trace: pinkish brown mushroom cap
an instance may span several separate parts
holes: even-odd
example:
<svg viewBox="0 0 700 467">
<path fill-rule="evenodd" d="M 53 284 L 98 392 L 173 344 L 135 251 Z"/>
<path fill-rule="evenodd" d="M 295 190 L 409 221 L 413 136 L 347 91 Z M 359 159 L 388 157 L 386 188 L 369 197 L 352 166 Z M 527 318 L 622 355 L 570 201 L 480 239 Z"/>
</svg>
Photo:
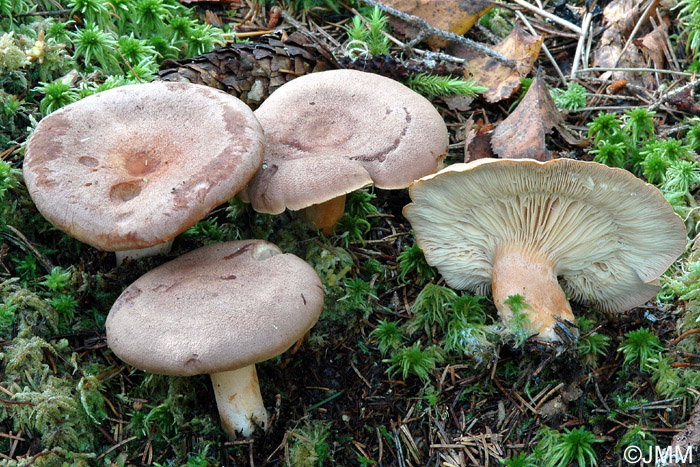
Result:
<svg viewBox="0 0 700 467">
<path fill-rule="evenodd" d="M 428 100 L 396 81 L 378 75 L 351 70 L 334 70 L 306 75 L 289 82 L 274 92 L 255 112 L 265 131 L 267 139 L 265 160 L 261 169 L 241 194 L 243 199 L 251 202 L 256 211 L 278 215 L 287 208 L 297 210 L 325 202 L 371 184 L 384 189 L 406 188 L 412 181 L 440 169 L 448 148 L 448 135 L 444 121 Z"/>
<path fill-rule="evenodd" d="M 313 268 L 296 256 L 282 253 L 276 245 L 260 240 L 244 240 L 210 245 L 191 252 L 150 271 L 130 285 L 113 305 L 106 322 L 108 345 L 121 359 L 138 368 L 154 373 L 187 376 L 198 374 L 211 374 L 239 369 L 281 354 L 304 335 L 317 321 L 323 306 L 323 289 L 319 278 Z"/>
<path fill-rule="evenodd" d="M 114 251 L 146 248 L 168 241 L 203 218 L 211 209 L 229 199 L 242 189 L 261 165 L 264 152 L 264 134 L 252 111 L 242 102 L 226 93 L 203 86 L 181 83 L 151 83 L 119 87 L 93 95 L 58 110 L 42 120 L 27 145 L 24 167 L 24 175 L 29 192 L 41 213 L 55 226 L 82 241 L 103 250 Z"/>
</svg>

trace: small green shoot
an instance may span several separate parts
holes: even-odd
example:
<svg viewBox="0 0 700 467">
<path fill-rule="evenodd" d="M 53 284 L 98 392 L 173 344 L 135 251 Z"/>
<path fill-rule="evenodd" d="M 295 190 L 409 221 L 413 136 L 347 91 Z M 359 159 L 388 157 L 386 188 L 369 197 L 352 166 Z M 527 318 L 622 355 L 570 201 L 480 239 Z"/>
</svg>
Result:
<svg viewBox="0 0 700 467">
<path fill-rule="evenodd" d="M 592 121 L 589 127 L 588 137 L 592 140 L 595 147 L 599 146 L 601 142 L 609 140 L 613 136 L 621 134 L 622 130 L 619 119 L 613 114 L 606 114 L 602 113 Z"/>
<path fill-rule="evenodd" d="M 625 334 L 626 338 L 619 347 L 618 351 L 623 353 L 625 366 L 638 362 L 641 371 L 648 371 L 647 363 L 650 358 L 659 360 L 663 348 L 657 336 L 644 327 L 635 331 L 631 331 Z"/>
<path fill-rule="evenodd" d="M 366 319 L 372 312 L 372 302 L 378 300 L 377 296 L 373 292 L 371 284 L 359 278 L 353 279 L 345 279 L 344 283 L 346 294 L 338 301 L 345 301 L 348 309 L 361 312 L 362 316 Z"/>
<path fill-rule="evenodd" d="M 602 440 L 597 440 L 594 434 L 582 427 L 570 431 L 564 427 L 564 433 L 559 435 L 557 441 L 550 452 L 551 457 L 544 459 L 545 465 L 553 467 L 568 466 L 571 462 L 576 461 L 579 467 L 591 466 L 592 467 L 598 465 L 597 456 L 593 447 L 594 443 L 602 442 Z"/>
<path fill-rule="evenodd" d="M 457 294 L 451 289 L 431 283 L 428 283 L 421 291 L 418 295 L 411 309 L 414 317 L 407 323 L 406 328 L 409 334 L 414 334 L 418 329 L 423 328 L 426 334 L 431 335 L 431 327 L 436 326 L 440 329 L 444 329 L 447 323 L 452 302 L 457 298 Z"/>
<path fill-rule="evenodd" d="M 584 108 L 586 105 L 588 93 L 585 87 L 575 82 L 569 82 L 567 86 L 567 90 L 564 90 L 556 88 L 551 90 L 552 97 L 555 103 L 560 109 L 571 110 L 578 110 Z"/>
<path fill-rule="evenodd" d="M 40 103 L 40 111 L 45 116 L 53 112 L 58 109 L 74 102 L 79 98 L 78 92 L 67 83 L 61 80 L 57 80 L 50 83 L 40 83 L 40 86 L 35 89 L 38 91 L 45 94 L 45 96 Z"/>
<path fill-rule="evenodd" d="M 391 350 L 398 349 L 405 338 L 399 326 L 394 322 L 386 320 L 380 320 L 377 326 L 369 335 L 370 339 L 375 342 L 382 355 L 386 355 Z"/>
<path fill-rule="evenodd" d="M 322 467 L 326 462 L 330 460 L 330 447 L 328 439 L 330 434 L 330 426 L 327 422 L 319 421 L 307 420 L 302 428 L 297 428 L 293 431 L 297 436 L 293 437 L 294 441 L 289 451 L 289 460 L 292 465 L 300 467 Z"/>
<path fill-rule="evenodd" d="M 367 18 L 369 24 L 366 26 L 361 17 L 355 16 L 347 30 L 350 41 L 347 46 L 348 54 L 353 58 L 359 55 L 389 55 L 389 40 L 384 34 L 387 30 L 387 20 L 383 13 L 378 7 L 374 7 L 371 11 Z"/>
<path fill-rule="evenodd" d="M 607 165 L 609 167 L 613 167 L 622 168 L 625 163 L 627 154 L 625 145 L 622 142 L 614 143 L 610 141 L 604 141 L 595 149 L 590 151 L 594 156 L 594 161 Z"/>
<path fill-rule="evenodd" d="M 482 86 L 478 86 L 474 80 L 468 80 L 446 76 L 424 74 L 413 75 L 406 80 L 404 84 L 418 93 L 428 96 L 432 96 L 449 97 L 454 96 L 475 97 L 479 94 L 488 90 L 488 88 Z"/>
<path fill-rule="evenodd" d="M 509 459 L 501 459 L 499 463 L 505 467 L 538 467 L 539 463 L 533 457 L 524 452 L 522 452 Z"/>
<path fill-rule="evenodd" d="M 512 314 L 507 325 L 513 336 L 516 349 L 517 348 L 521 347 L 530 336 L 531 324 L 526 310 L 531 308 L 531 306 L 525 302 L 525 297 L 518 294 L 508 297 L 504 302 L 511 310 Z"/>
<path fill-rule="evenodd" d="M 653 118 L 655 112 L 640 107 L 625 112 L 626 117 L 626 122 L 623 129 L 630 135 L 632 144 L 636 146 L 636 145 L 653 137 L 655 133 L 655 126 Z"/>
<path fill-rule="evenodd" d="M 401 348 L 395 351 L 389 359 L 383 361 L 391 364 L 386 373 L 393 379 L 398 372 L 404 381 L 410 375 L 416 376 L 426 383 L 430 378 L 430 374 L 436 367 L 437 362 L 440 358 L 438 351 L 434 348 L 426 349 L 421 349 L 420 342 L 416 342 L 413 346 Z"/>
<path fill-rule="evenodd" d="M 410 274 L 415 274 L 416 276 L 421 278 L 421 282 L 429 281 L 436 277 L 437 273 L 436 269 L 428 265 L 423 252 L 416 242 L 415 243 L 405 248 L 398 258 L 399 262 L 399 268 L 400 272 L 399 277 L 402 280 L 406 280 L 406 276 Z"/>
</svg>

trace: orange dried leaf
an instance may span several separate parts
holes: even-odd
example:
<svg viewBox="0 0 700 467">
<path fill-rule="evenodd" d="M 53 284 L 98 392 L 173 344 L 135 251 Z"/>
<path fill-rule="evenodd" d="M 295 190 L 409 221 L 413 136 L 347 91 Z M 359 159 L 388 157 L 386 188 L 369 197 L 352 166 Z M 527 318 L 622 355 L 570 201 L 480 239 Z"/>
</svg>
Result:
<svg viewBox="0 0 700 467">
<path fill-rule="evenodd" d="M 504 65 L 495 59 L 467 49 L 462 46 L 452 46 L 448 49 L 448 53 L 466 59 L 465 70 L 465 76 L 474 78 L 477 84 L 489 88 L 482 96 L 489 102 L 497 102 L 510 96 L 521 86 L 521 78 L 527 75 L 531 70 L 538 55 L 545 36 L 532 36 L 517 26 L 512 33 L 492 49 L 509 58 L 515 59 L 517 63 L 515 68 Z"/>
<path fill-rule="evenodd" d="M 485 0 L 384 0 L 384 4 L 408 14 L 420 17 L 434 27 L 460 35 L 466 33 L 475 23 L 479 18 L 495 6 L 493 2 Z M 417 31 L 399 20 L 391 20 L 395 29 L 409 37 L 415 37 Z M 443 40 L 433 38 L 427 41 L 433 46 L 438 47 L 446 45 Z"/>
<path fill-rule="evenodd" d="M 551 97 L 548 89 L 538 74 L 531 84 L 527 93 L 516 109 L 504 120 L 500 123 L 494 132 L 491 141 L 492 148 L 496 154 L 502 158 L 511 158 L 516 159 L 527 158 L 545 161 L 553 159 L 552 155 L 547 149 L 545 143 L 545 135 L 551 133 L 554 127 L 571 145 L 580 143 L 564 126 L 564 120 Z"/>
<path fill-rule="evenodd" d="M 604 8 L 604 23 L 605 29 L 596 49 L 593 54 L 593 65 L 597 67 L 606 68 L 616 67 L 621 68 L 637 68 L 645 66 L 643 58 L 636 47 L 629 46 L 620 58 L 624 45 L 642 13 L 641 4 L 638 0 L 614 0 Z M 640 84 L 633 73 L 616 71 L 618 72 L 607 72 L 600 76 L 601 79 L 623 79 Z"/>
<path fill-rule="evenodd" d="M 663 69 L 665 65 L 665 48 L 666 36 L 663 28 L 657 27 L 637 41 L 634 42 L 643 48 L 643 49 L 652 61 L 656 69 Z"/>
<path fill-rule="evenodd" d="M 469 119 L 465 125 L 468 129 L 465 141 L 465 147 L 464 162 L 470 162 L 478 159 L 487 158 L 491 158 L 495 157 L 490 144 L 490 134 L 494 128 L 494 124 L 474 123 L 473 119 Z"/>
</svg>

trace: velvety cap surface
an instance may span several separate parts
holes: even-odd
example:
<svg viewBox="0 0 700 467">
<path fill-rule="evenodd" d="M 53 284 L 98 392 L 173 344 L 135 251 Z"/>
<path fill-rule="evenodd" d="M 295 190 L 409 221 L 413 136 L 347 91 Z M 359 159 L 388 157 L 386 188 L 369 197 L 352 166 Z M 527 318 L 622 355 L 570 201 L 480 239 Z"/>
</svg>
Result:
<svg viewBox="0 0 700 467">
<path fill-rule="evenodd" d="M 334 70 L 306 75 L 295 79 L 276 90 L 255 112 L 265 131 L 267 143 L 264 165 L 242 194 L 245 200 L 249 200 L 256 211 L 277 214 L 287 208 L 296 210 L 327 201 L 373 183 L 379 188 L 392 189 L 405 188 L 413 181 L 439 169 L 448 148 L 448 134 L 444 121 L 429 101 L 400 83 L 378 75 L 351 70 Z"/>
<path fill-rule="evenodd" d="M 470 290 L 482 294 L 490 292 L 493 260 L 498 250 L 516 245 L 552 259 L 563 286 L 573 300 L 592 305 L 606 311 L 622 311 L 641 304 L 653 297 L 659 289 L 658 278 L 685 250 L 686 232 L 683 222 L 657 188 L 640 180 L 625 170 L 609 168 L 601 164 L 564 159 L 549 161 L 483 159 L 469 164 L 455 164 L 438 173 L 415 182 L 411 187 L 412 203 L 403 208 L 429 264 L 436 267 L 451 287 Z"/>
<path fill-rule="evenodd" d="M 23 170 L 29 192 L 41 213 L 55 226 L 82 241 L 103 250 L 114 251 L 144 248 L 165 242 L 196 223 L 215 207 L 229 199 L 242 189 L 261 165 L 264 152 L 264 134 L 252 111 L 239 100 L 218 90 L 186 83 L 151 83 L 119 87 L 93 95 L 56 111 L 42 120 L 28 143 Z"/>
<path fill-rule="evenodd" d="M 188 253 L 149 272 L 130 285 L 115 302 L 107 318 L 106 327 L 108 345 L 121 359 L 138 368 L 154 373 L 184 376 L 234 370 L 281 354 L 304 335 L 317 321 L 323 306 L 323 287 L 314 269 L 298 257 L 283 253 L 273 244 L 260 240 L 245 240 L 210 245 Z"/>
</svg>

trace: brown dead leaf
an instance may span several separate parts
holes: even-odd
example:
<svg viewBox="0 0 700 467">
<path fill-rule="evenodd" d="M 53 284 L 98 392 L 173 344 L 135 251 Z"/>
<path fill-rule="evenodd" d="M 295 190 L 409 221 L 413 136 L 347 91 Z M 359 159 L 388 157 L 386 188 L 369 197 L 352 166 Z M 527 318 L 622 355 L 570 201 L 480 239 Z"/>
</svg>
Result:
<svg viewBox="0 0 700 467">
<path fill-rule="evenodd" d="M 460 35 L 465 34 L 475 23 L 479 18 L 495 6 L 492 1 L 484 0 L 384 0 L 383 3 L 408 14 L 420 17 L 434 27 Z M 411 38 L 417 36 L 417 29 L 398 19 L 392 19 L 392 25 L 395 30 Z M 446 41 L 436 38 L 430 38 L 426 41 L 433 47 L 442 47 L 446 46 Z"/>
<path fill-rule="evenodd" d="M 214 27 L 220 28 L 224 28 L 224 24 L 219 15 L 218 15 L 210 10 L 207 9 L 205 13 L 205 19 L 206 23 Z"/>
<path fill-rule="evenodd" d="M 604 24 L 607 28 L 614 26 L 618 29 L 619 33 L 626 36 L 632 31 L 636 23 L 642 12 L 640 8 L 641 1 L 637 0 L 614 0 L 606 6 L 603 12 Z"/>
<path fill-rule="evenodd" d="M 564 120 L 551 97 L 549 91 L 538 73 L 537 77 L 533 80 L 528 91 L 523 99 L 513 112 L 504 120 L 500 123 L 492 135 L 491 144 L 495 153 L 502 158 L 510 158 L 515 159 L 526 158 L 544 161 L 553 159 L 552 155 L 547 149 L 545 143 L 545 135 L 551 133 L 554 127 L 571 144 L 578 144 L 579 140 L 564 127 Z"/>
<path fill-rule="evenodd" d="M 679 110 L 696 116 L 700 116 L 700 106 L 697 101 L 692 94 L 690 89 L 685 90 L 685 91 L 675 95 L 671 98 L 668 102 Z"/>
<path fill-rule="evenodd" d="M 491 147 L 490 140 L 491 138 L 490 133 L 494 130 L 494 125 L 490 123 L 484 124 L 483 120 L 475 123 L 471 117 L 465 124 L 467 132 L 465 142 L 465 149 L 464 162 L 470 162 L 478 159 L 487 158 L 494 158 L 495 156 Z"/>
<path fill-rule="evenodd" d="M 628 47 L 624 54 L 620 57 L 626 41 L 643 12 L 641 8 L 641 3 L 637 0 L 613 0 L 604 10 L 604 24 L 606 28 L 593 55 L 593 66 L 604 68 L 618 67 L 623 68 L 637 68 L 645 66 L 644 60 L 637 47 Z M 634 78 L 634 74 L 623 72 L 607 72 L 600 76 L 601 79 L 623 79 L 640 84 L 639 80 Z"/>
<path fill-rule="evenodd" d="M 665 46 L 666 38 L 665 23 L 662 23 L 662 25 L 655 28 L 650 32 L 635 42 L 647 54 L 652 61 L 656 69 L 663 69 L 665 65 Z"/>
<path fill-rule="evenodd" d="M 538 55 L 545 36 L 533 36 L 516 26 L 509 36 L 492 49 L 509 58 L 515 59 L 517 63 L 516 67 L 512 68 L 502 64 L 495 59 L 457 45 L 450 45 L 446 51 L 451 54 L 466 59 L 465 70 L 465 76 L 476 80 L 477 84 L 489 88 L 482 96 L 489 102 L 497 102 L 510 96 L 521 86 L 521 78 L 527 75 L 531 70 Z"/>
</svg>

